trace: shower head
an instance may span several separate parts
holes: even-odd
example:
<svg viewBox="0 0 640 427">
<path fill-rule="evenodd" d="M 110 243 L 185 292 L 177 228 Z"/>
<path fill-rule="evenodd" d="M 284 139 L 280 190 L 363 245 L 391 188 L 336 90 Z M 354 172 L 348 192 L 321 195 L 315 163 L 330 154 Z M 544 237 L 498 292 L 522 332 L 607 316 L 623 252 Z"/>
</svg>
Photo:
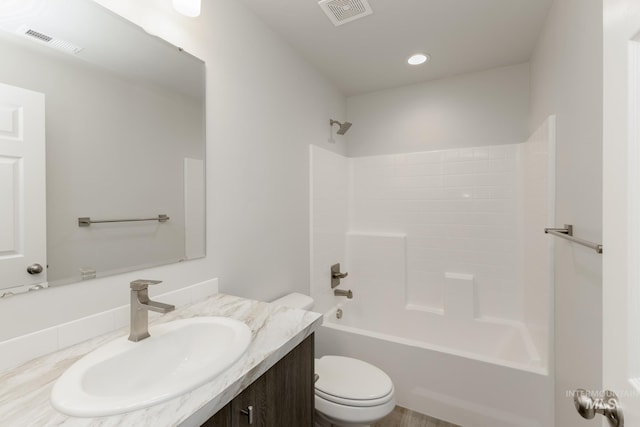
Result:
<svg viewBox="0 0 640 427">
<path fill-rule="evenodd" d="M 353 124 L 347 121 L 343 123 L 340 122 L 332 119 L 330 119 L 330 125 L 333 126 L 334 124 L 338 124 L 339 128 L 337 132 L 338 135 L 343 135 L 349 130 L 352 125 Z"/>
</svg>

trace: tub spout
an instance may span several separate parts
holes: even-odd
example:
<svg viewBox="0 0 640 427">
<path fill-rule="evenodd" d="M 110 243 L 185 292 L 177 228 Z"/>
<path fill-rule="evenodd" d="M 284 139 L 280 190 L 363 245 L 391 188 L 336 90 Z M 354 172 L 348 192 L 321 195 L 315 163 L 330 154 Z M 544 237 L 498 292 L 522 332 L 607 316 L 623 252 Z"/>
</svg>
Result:
<svg viewBox="0 0 640 427">
<path fill-rule="evenodd" d="M 334 295 L 339 296 L 345 296 L 349 299 L 351 299 L 353 298 L 353 294 L 351 290 L 346 290 L 335 289 L 334 291 Z"/>
</svg>

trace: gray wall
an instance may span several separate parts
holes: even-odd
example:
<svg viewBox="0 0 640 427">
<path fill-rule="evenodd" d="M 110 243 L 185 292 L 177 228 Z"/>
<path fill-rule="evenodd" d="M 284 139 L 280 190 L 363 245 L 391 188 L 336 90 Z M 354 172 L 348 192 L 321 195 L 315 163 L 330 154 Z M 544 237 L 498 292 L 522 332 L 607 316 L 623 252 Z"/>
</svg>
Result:
<svg viewBox="0 0 640 427">
<path fill-rule="evenodd" d="M 0 331 L 0 340 L 23 334 L 128 303 L 129 281 L 142 277 L 163 280 L 152 292 L 157 294 L 189 285 L 214 277 L 219 277 L 221 290 L 228 293 L 262 299 L 270 299 L 291 291 L 309 292 L 309 173 L 308 144 L 315 144 L 344 153 L 344 142 L 338 139 L 336 144 L 328 144 L 330 117 L 340 119 L 346 116 L 346 99 L 303 59 L 237 1 L 229 0 L 203 1 L 202 17 L 195 19 L 182 17 L 173 11 L 169 2 L 154 0 L 99 0 L 111 9 L 204 60 L 207 67 L 207 258 L 18 296 L 0 301 L 0 324 L 5 325 Z"/>
<path fill-rule="evenodd" d="M 354 124 L 348 134 L 348 155 L 361 156 L 434 150 L 524 142 L 529 136 L 528 122 L 529 114 L 529 63 L 517 65 L 468 74 L 355 96 L 348 97 L 348 118 Z"/>
<path fill-rule="evenodd" d="M 581 238 L 596 242 L 602 242 L 602 167 L 603 95 L 602 91 L 603 1 L 561 0 L 553 4 L 531 61 L 532 103 L 531 128 L 535 128 L 550 114 L 557 114 L 556 225 L 573 224 L 575 232 Z M 555 366 L 556 426 L 581 426 L 585 422 L 576 415 L 571 396 L 566 393 L 579 387 L 589 390 L 601 390 L 602 377 L 602 256 L 589 249 L 560 240 L 555 240 Z"/>
</svg>

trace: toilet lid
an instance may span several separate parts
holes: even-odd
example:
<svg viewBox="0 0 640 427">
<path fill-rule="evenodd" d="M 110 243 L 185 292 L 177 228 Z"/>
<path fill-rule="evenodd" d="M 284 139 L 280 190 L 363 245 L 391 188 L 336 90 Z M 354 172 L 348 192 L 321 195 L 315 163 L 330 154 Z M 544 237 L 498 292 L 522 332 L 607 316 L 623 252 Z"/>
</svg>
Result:
<svg viewBox="0 0 640 427">
<path fill-rule="evenodd" d="M 393 390 L 393 383 L 387 374 L 378 368 L 361 360 L 340 356 L 325 356 L 315 360 L 315 372 L 320 376 L 315 384 L 316 391 L 325 398 L 335 397 L 339 400 L 372 401 L 388 400 L 390 394 Z"/>
</svg>

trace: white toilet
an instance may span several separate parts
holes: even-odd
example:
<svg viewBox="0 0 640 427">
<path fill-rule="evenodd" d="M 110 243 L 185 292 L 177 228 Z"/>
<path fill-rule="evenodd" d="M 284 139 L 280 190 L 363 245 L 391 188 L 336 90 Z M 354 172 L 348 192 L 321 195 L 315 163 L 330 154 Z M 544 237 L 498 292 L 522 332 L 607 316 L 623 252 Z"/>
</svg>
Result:
<svg viewBox="0 0 640 427">
<path fill-rule="evenodd" d="M 323 427 L 337 426 L 342 427 L 365 427 L 383 418 L 391 412 L 395 406 L 394 386 L 389 376 L 382 370 L 366 362 L 348 357 L 327 355 L 315 360 L 315 372 L 319 377 L 315 384 L 315 391 L 316 425 Z M 314 301 L 311 297 L 297 293 L 293 293 L 272 301 L 277 305 L 308 310 L 312 309 Z"/>
</svg>

